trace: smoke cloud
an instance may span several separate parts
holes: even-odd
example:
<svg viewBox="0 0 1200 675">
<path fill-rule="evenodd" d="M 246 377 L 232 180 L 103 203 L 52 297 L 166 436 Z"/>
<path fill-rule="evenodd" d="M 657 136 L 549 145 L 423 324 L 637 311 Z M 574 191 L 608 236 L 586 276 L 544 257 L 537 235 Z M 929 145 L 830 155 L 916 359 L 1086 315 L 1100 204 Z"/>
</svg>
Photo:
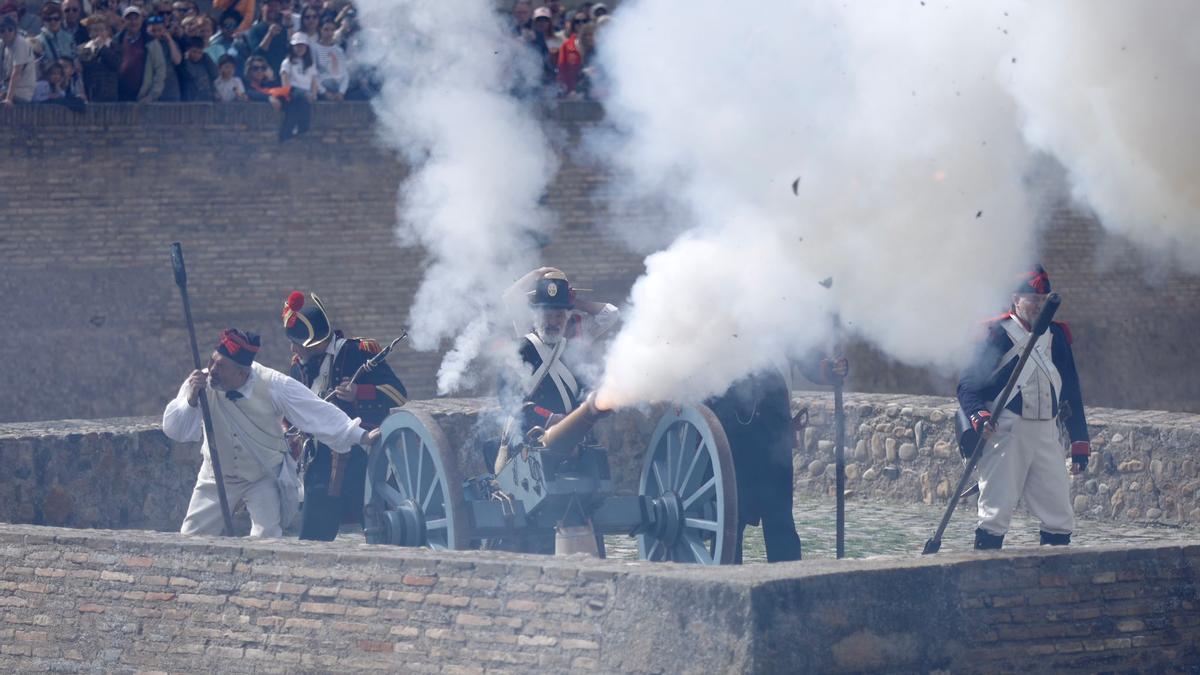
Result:
<svg viewBox="0 0 1200 675">
<path fill-rule="evenodd" d="M 614 88 L 607 108 L 623 139 L 609 148 L 630 200 L 666 199 L 686 222 L 686 233 L 647 260 L 647 272 L 632 291 L 626 323 L 610 349 L 602 391 L 617 404 L 657 400 L 694 401 L 720 392 L 741 376 L 830 345 L 836 313 L 845 329 L 906 363 L 948 369 L 963 361 L 972 324 L 1005 304 L 1013 276 L 1033 259 L 1036 229 L 1022 180 L 1029 158 L 1008 91 L 1013 40 L 1006 24 L 1018 21 L 994 3 L 970 2 L 935 8 L 913 3 L 767 2 L 747 11 L 717 0 L 696 0 L 683 11 L 672 2 L 625 3 L 602 39 L 603 59 Z"/>
<path fill-rule="evenodd" d="M 536 58 L 513 39 L 490 3 L 431 0 L 357 0 L 360 22 L 364 29 L 364 59 L 377 68 L 384 85 L 375 105 L 385 141 L 401 153 L 412 171 L 400 188 L 398 237 L 403 244 L 424 247 L 427 266 L 408 318 L 413 347 L 431 351 L 450 338 L 454 343 L 438 374 L 438 393 L 449 393 L 465 383 L 466 370 L 489 336 L 503 288 L 536 264 L 536 247 L 531 235 L 546 229 L 547 220 L 538 202 L 558 165 L 534 113 L 512 93 L 539 75 Z"/>
<path fill-rule="evenodd" d="M 1032 4 L 1029 19 L 1017 35 L 1011 92 L 1020 105 L 1025 138 L 1035 147 L 1053 154 L 1066 167 L 1075 200 L 1091 207 L 1107 227 L 1160 254 L 1165 254 L 1190 271 L 1200 271 L 1200 154 L 1197 150 L 1200 120 L 1200 4 L 1190 0 L 1165 0 L 1153 3 L 1067 0 Z"/>
</svg>

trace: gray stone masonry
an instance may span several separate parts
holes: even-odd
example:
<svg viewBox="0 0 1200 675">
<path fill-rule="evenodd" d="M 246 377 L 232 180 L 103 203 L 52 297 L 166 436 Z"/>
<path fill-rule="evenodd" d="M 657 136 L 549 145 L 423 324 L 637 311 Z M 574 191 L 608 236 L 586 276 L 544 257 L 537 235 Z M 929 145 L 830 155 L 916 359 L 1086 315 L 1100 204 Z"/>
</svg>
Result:
<svg viewBox="0 0 1200 675">
<path fill-rule="evenodd" d="M 66 526 L 175 530 L 182 521 L 201 457 L 195 444 L 172 444 L 160 431 L 158 418 L 120 418 L 88 421 L 74 420 L 0 425 L 0 463 L 8 469 L 0 479 L 0 521 Z M 1200 474 L 1195 450 L 1200 446 L 1200 415 L 1094 408 L 1087 411 L 1095 450 L 1087 474 L 1073 478 L 1072 492 L 1077 514 L 1086 519 L 1173 525 L 1200 524 Z M 952 438 L 953 401 L 943 398 L 849 393 L 847 400 L 846 485 L 855 498 L 944 504 L 964 465 Z M 435 399 L 410 403 L 433 414 L 445 432 L 463 477 L 485 473 L 478 443 L 497 435 L 496 407 L 493 399 Z M 834 482 L 833 461 L 832 395 L 820 392 L 797 392 L 792 408 L 809 407 L 810 427 L 794 452 L 795 487 L 799 493 L 832 496 Z M 649 411 L 621 411 L 597 424 L 597 441 L 608 448 L 613 478 L 619 493 L 634 494 L 649 438 L 659 414 Z"/>
<path fill-rule="evenodd" d="M 1158 411 L 1138 411 L 1088 407 L 1087 416 L 1093 451 L 1086 474 L 1072 477 L 1072 501 L 1079 517 L 1113 521 L 1173 525 L 1200 524 L 1200 415 Z M 858 496 L 905 502 L 946 503 L 949 492 L 957 483 L 964 465 L 953 436 L 953 417 L 957 403 L 947 398 L 892 395 L 848 394 L 846 399 L 846 487 Z M 793 408 L 809 407 L 811 425 L 794 457 L 795 484 L 798 491 L 832 496 L 835 482 L 832 394 L 801 392 L 793 399 Z"/>
</svg>

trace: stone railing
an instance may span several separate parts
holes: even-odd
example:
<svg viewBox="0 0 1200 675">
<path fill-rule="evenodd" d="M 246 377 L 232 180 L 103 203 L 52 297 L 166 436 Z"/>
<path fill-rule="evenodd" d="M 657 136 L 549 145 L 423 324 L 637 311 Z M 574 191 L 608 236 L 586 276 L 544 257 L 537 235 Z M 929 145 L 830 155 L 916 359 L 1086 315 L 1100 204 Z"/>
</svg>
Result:
<svg viewBox="0 0 1200 675">
<path fill-rule="evenodd" d="M 1086 474 L 1071 478 L 1074 508 L 1080 517 L 1129 522 L 1150 522 L 1172 525 L 1200 523 L 1200 459 L 1200 415 L 1158 411 L 1139 411 L 1092 408 L 1086 410 L 1093 451 Z M 846 486 L 855 496 L 909 502 L 944 503 L 961 474 L 963 463 L 954 440 L 953 419 L 956 403 L 946 398 L 893 395 L 847 395 L 846 400 L 847 439 L 846 458 Z M 832 395 L 801 392 L 793 401 L 793 407 L 808 406 L 811 414 L 803 449 L 794 453 L 796 490 L 821 495 L 833 494 L 835 473 L 830 469 L 834 459 Z"/>
<path fill-rule="evenodd" d="M 195 444 L 174 444 L 164 437 L 155 417 L 0 425 L 0 462 L 6 468 L 0 480 L 0 521 L 81 527 L 175 530 L 182 521 L 200 460 Z M 1076 512 L 1084 518 L 1177 525 L 1200 523 L 1200 480 L 1195 452 L 1200 443 L 1200 416 L 1174 413 L 1089 409 L 1089 420 L 1095 450 L 1087 474 L 1072 479 Z M 886 395 L 847 395 L 846 478 L 852 498 L 943 504 L 963 468 L 952 438 L 953 401 L 940 398 Z M 411 403 L 432 413 L 446 433 L 463 476 L 485 473 L 479 442 L 497 435 L 495 403 L 489 399 L 438 399 Z M 793 453 L 796 491 L 826 497 L 832 495 L 834 458 L 831 395 L 817 392 L 800 392 L 793 401 L 794 408 L 808 407 L 811 414 L 803 445 Z M 619 492 L 633 493 L 656 417 L 655 413 L 620 412 L 597 425 L 599 440 L 608 448 L 613 477 Z"/>
</svg>

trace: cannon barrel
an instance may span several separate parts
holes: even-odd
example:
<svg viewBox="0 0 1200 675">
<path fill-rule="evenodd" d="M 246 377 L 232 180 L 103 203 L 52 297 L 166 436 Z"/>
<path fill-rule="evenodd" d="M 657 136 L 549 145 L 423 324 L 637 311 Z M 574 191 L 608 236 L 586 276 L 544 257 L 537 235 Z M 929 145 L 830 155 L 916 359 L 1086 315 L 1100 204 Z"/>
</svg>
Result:
<svg viewBox="0 0 1200 675">
<path fill-rule="evenodd" d="M 594 425 L 601 419 L 610 414 L 612 410 L 605 410 L 595 406 L 595 393 L 591 393 L 581 405 L 547 430 L 541 438 L 541 443 L 544 448 L 556 450 L 569 450 L 582 442 Z"/>
</svg>

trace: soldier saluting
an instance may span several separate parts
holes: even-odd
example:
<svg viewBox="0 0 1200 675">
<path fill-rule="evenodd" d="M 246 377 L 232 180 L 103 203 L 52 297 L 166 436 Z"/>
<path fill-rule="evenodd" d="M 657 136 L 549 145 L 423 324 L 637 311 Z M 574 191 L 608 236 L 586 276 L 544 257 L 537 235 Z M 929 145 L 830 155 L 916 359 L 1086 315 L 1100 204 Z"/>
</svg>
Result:
<svg viewBox="0 0 1200 675">
<path fill-rule="evenodd" d="M 990 436 L 978 461 L 979 477 L 978 524 L 975 534 L 975 549 L 1000 549 L 1018 500 L 1041 522 L 1040 542 L 1044 545 L 1069 545 L 1074 526 L 1069 479 L 1063 460 L 1064 449 L 1058 421 L 1062 417 L 1070 439 L 1071 475 L 1087 469 L 1090 445 L 1080 386 L 1071 347 L 1072 337 L 1067 324 L 1055 321 L 1039 339 L 998 419 L 992 420 L 988 409 L 1004 387 L 1031 335 L 1030 331 L 1051 291 L 1050 279 L 1042 265 L 1036 265 L 1021 280 L 1012 297 L 1011 311 L 987 323 L 987 334 L 972 364 L 963 372 L 957 390 L 958 401 L 975 431 Z"/>
<path fill-rule="evenodd" d="M 527 404 L 522 411 L 520 434 L 535 426 L 547 427 L 576 408 L 583 399 L 586 384 L 578 371 L 580 365 L 588 360 L 591 343 L 602 336 L 616 324 L 619 318 L 619 311 L 614 305 L 578 299 L 565 274 L 556 268 L 544 267 L 532 271 L 514 283 L 504 295 L 511 313 L 520 314 L 518 304 L 526 303 L 533 312 L 533 330 L 525 332 L 518 342 L 519 356 L 529 371 L 523 378 L 511 378 L 501 384 L 501 395 L 513 403 L 518 396 Z M 520 335 L 523 327 L 515 321 L 514 325 Z"/>
<path fill-rule="evenodd" d="M 317 295 L 293 291 L 285 301 L 282 316 L 286 335 L 290 342 L 293 355 L 291 375 L 321 399 L 333 392 L 331 402 L 348 415 L 360 418 L 362 428 L 376 430 L 392 408 L 404 405 L 407 400 L 407 390 L 385 361 L 362 374 L 357 382 L 351 383 L 352 377 L 365 362 L 382 350 L 376 341 L 360 338 L 346 338 L 341 331 L 333 329 L 322 302 Z M 310 438 L 304 445 L 306 469 L 304 473 L 305 500 L 302 509 L 300 539 L 331 541 L 336 537 L 340 524 L 350 522 L 362 523 L 367 452 L 358 444 L 346 452 Z"/>
</svg>

